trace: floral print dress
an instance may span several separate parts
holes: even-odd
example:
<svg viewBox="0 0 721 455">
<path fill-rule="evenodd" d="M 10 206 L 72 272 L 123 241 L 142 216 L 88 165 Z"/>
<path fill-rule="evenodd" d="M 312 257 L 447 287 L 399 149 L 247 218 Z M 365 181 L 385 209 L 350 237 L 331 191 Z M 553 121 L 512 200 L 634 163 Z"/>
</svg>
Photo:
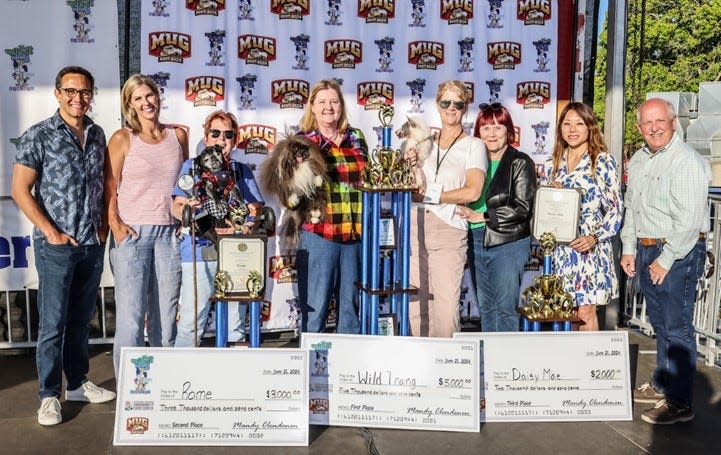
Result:
<svg viewBox="0 0 721 455">
<path fill-rule="evenodd" d="M 611 240 L 620 230 L 622 215 L 617 163 L 609 153 L 602 153 L 596 159 L 595 174 L 591 170 L 592 162 L 588 153 L 583 156 L 574 170 L 568 171 L 565 152 L 554 180 L 550 181 L 553 165 L 550 158 L 545 162 L 541 179 L 541 185 L 548 186 L 557 181 L 565 188 L 577 188 L 582 191 L 579 236 L 595 234 L 599 242 L 589 252 L 580 253 L 566 245 L 558 245 L 554 251 L 553 264 L 553 273 L 562 276 L 566 290 L 570 293 L 577 305 L 597 304 L 602 305 L 608 304 L 610 299 L 618 296 L 618 281 L 616 275 Z"/>
</svg>

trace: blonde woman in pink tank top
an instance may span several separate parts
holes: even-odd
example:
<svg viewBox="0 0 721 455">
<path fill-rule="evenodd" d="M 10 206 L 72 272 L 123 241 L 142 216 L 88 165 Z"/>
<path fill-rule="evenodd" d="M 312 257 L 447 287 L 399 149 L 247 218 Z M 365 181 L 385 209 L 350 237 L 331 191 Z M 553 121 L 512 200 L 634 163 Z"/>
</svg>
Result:
<svg viewBox="0 0 721 455">
<path fill-rule="evenodd" d="M 175 338 L 175 322 L 181 282 L 181 268 L 178 239 L 176 235 L 176 222 L 171 213 L 171 194 L 182 164 L 188 157 L 188 140 L 186 132 L 181 128 L 174 128 L 159 122 L 160 94 L 157 86 L 151 78 L 136 73 L 124 83 L 121 95 L 123 113 L 127 127 L 117 130 L 109 140 L 106 164 L 105 190 L 108 221 L 112 233 L 110 259 L 115 280 L 116 330 L 114 337 L 114 362 L 116 378 L 119 370 L 120 348 L 126 346 L 144 346 L 144 333 L 146 314 L 148 322 L 148 335 L 151 346 L 172 346 Z"/>
</svg>

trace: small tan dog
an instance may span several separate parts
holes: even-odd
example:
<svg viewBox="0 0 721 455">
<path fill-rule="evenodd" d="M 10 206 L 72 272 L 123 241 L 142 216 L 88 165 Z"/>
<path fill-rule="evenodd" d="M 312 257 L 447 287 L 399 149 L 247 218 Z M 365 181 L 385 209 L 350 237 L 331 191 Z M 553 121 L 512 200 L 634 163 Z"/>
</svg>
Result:
<svg viewBox="0 0 721 455">
<path fill-rule="evenodd" d="M 292 135 L 278 142 L 272 149 L 269 155 L 262 165 L 260 175 L 260 183 L 266 193 L 274 195 L 282 206 L 287 209 L 285 218 L 280 233 L 285 236 L 287 246 L 292 248 L 296 246 L 301 227 L 304 222 L 309 221 L 314 224 L 320 223 L 325 215 L 327 198 L 325 188 L 328 181 L 327 166 L 321 150 L 315 143 L 301 135 Z"/>
<path fill-rule="evenodd" d="M 425 160 L 430 154 L 432 150 L 435 133 L 419 118 L 415 118 L 407 117 L 407 121 L 403 125 L 396 133 L 399 138 L 403 139 L 400 149 L 404 158 L 408 160 L 413 168 L 416 184 L 421 187 L 425 187 L 425 177 L 421 169 Z"/>
</svg>

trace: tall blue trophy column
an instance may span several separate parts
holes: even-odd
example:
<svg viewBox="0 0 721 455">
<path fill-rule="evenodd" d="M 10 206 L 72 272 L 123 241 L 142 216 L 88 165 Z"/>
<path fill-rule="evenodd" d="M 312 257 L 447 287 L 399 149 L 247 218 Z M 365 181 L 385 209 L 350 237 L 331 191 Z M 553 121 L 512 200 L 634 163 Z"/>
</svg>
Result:
<svg viewBox="0 0 721 455">
<path fill-rule="evenodd" d="M 382 127 L 382 147 L 374 150 L 363 174 L 362 199 L 361 280 L 359 284 L 360 300 L 361 334 L 377 335 L 380 304 L 381 297 L 386 298 L 397 321 L 400 335 L 409 336 L 409 323 L 408 316 L 409 294 L 413 292 L 409 285 L 410 227 L 410 208 L 411 192 L 416 190 L 410 167 L 403 159 L 399 150 L 393 150 L 391 146 L 393 107 L 385 106 L 378 112 Z M 381 195 L 387 193 L 391 195 L 391 217 L 381 222 Z"/>
</svg>

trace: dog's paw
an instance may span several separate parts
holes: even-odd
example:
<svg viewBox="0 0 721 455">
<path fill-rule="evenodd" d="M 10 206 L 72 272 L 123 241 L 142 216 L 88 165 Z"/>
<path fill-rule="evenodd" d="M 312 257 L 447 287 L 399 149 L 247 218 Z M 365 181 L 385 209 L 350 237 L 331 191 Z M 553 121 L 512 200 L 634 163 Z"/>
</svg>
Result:
<svg viewBox="0 0 721 455">
<path fill-rule="evenodd" d="M 312 224 L 317 224 L 321 222 L 321 211 L 317 209 L 312 209 L 314 210 L 310 210 L 310 220 Z"/>
<path fill-rule="evenodd" d="M 321 187 L 323 183 L 323 180 L 321 176 L 317 175 L 313 177 L 313 182 L 316 187 Z"/>
<path fill-rule="evenodd" d="M 298 206 L 300 199 L 298 195 L 294 193 L 289 196 L 287 201 L 288 207 L 288 208 L 292 209 Z"/>
</svg>

